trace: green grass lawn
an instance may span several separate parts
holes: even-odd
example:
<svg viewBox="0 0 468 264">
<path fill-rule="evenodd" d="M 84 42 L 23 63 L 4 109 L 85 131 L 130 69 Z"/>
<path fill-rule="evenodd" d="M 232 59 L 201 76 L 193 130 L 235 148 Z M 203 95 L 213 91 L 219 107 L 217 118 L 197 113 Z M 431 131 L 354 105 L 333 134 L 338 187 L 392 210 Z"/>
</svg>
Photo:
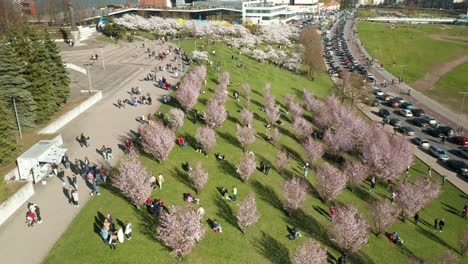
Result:
<svg viewBox="0 0 468 264">
<path fill-rule="evenodd" d="M 436 99 L 438 101 L 443 103 L 448 106 L 456 113 L 459 113 L 462 101 L 462 97 L 459 93 L 468 91 L 468 80 L 466 76 L 468 72 L 468 63 L 465 63 L 458 66 L 440 78 L 433 90 L 427 92 L 429 96 Z M 463 113 L 467 113 L 468 106 L 466 104 L 464 107 Z M 446 96 L 449 94 L 454 96 Z"/>
<path fill-rule="evenodd" d="M 240 103 L 228 97 L 227 107 L 231 115 L 217 131 L 217 145 L 209 156 L 198 153 L 191 147 L 183 148 L 175 147 L 166 161 L 160 165 L 143 152 L 142 162 L 155 174 L 163 173 L 166 179 L 163 190 L 154 190 L 153 197 L 162 198 L 166 205 L 186 205 L 181 196 L 186 192 L 195 193 L 181 167 L 182 162 L 189 161 L 192 166 L 201 160 L 203 167 L 209 171 L 209 181 L 198 197 L 206 211 L 205 218 L 217 219 L 223 227 L 223 233 L 214 233 L 207 227 L 206 235 L 190 254 L 181 261 L 176 261 L 167 248 L 155 239 L 155 227 L 144 209 L 137 210 L 115 192 L 102 187 L 102 195 L 91 199 L 84 207 L 52 250 L 44 263 L 109 263 L 276 263 L 287 264 L 294 255 L 296 248 L 309 237 L 314 237 L 329 249 L 329 259 L 333 264 L 340 253 L 326 235 L 326 228 L 330 223 L 323 211 L 328 212 L 329 204 L 323 204 L 311 190 L 302 209 L 291 217 L 287 217 L 282 207 L 283 198 L 281 188 L 285 177 L 272 170 L 268 176 L 256 171 L 248 183 L 241 183 L 234 170 L 242 152 L 235 139 L 235 125 L 239 117 Z M 405 247 L 397 247 L 384 236 L 376 237 L 370 232 L 369 245 L 350 257 L 351 263 L 404 263 L 407 256 L 412 255 L 427 259 L 437 257 L 448 247 L 458 251 L 457 237 L 465 228 L 465 221 L 455 213 L 463 207 L 466 196 L 449 184 L 445 184 L 442 195 L 421 212 L 421 218 L 430 223 L 437 217 L 446 219 L 446 231 L 434 233 L 431 228 L 421 223 L 418 227 L 409 221 L 405 223 L 399 221 L 388 231 L 398 231 L 405 243 Z M 231 85 L 229 91 L 241 89 L 237 84 L 247 81 L 252 87 L 250 110 L 255 112 L 254 126 L 258 133 L 257 141 L 249 148 L 256 153 L 257 160 L 269 160 L 273 165 L 278 147 L 264 140 L 265 129 L 264 124 L 265 114 L 259 110 L 263 100 L 261 89 L 267 81 L 272 84 L 272 92 L 284 107 L 283 95 L 289 92 L 301 97 L 301 90 L 306 87 L 322 98 L 334 90 L 327 75 L 322 75 L 313 82 L 267 64 L 259 64 L 242 56 L 242 62 L 247 65 L 245 70 L 238 68 L 236 62 L 231 64 L 231 49 L 216 44 L 216 55 L 211 58 L 214 62 L 221 61 L 222 70 L 231 72 Z M 216 188 L 221 186 L 229 188 L 238 187 L 238 200 L 243 200 L 249 192 L 254 192 L 261 217 L 258 223 L 248 229 L 244 236 L 234 222 L 237 203 L 224 201 Z M 98 219 L 109 212 L 113 213 L 114 218 L 123 222 L 130 220 L 134 227 L 134 239 L 119 245 L 115 253 L 104 245 L 98 234 Z M 371 198 L 382 199 L 390 195 L 383 184 L 378 184 L 375 193 L 368 193 L 369 184 L 365 183 L 354 192 L 346 190 L 337 199 L 346 204 L 355 203 L 367 216 Z M 288 118 L 283 115 L 284 124 L 281 128 L 282 135 L 280 141 L 281 147 L 288 149 L 295 157 L 287 169 L 288 174 L 302 174 L 302 149 L 292 134 Z M 213 68 L 209 68 L 207 76 L 208 84 L 205 93 L 200 98 L 196 108 L 202 110 L 213 91 L 218 72 Z M 198 125 L 186 120 L 179 133 L 191 141 Z M 427 171 L 427 167 L 418 160 L 410 171 L 411 178 L 418 177 Z M 287 239 L 287 226 L 297 226 L 304 236 L 293 241 Z M 226 155 L 226 161 L 217 162 L 213 154 L 218 152 Z M 182 46 L 188 51 L 195 45 L 191 42 L 183 42 Z M 164 104 L 159 111 L 166 112 L 170 107 Z M 312 172 L 308 178 L 314 184 Z"/>
<path fill-rule="evenodd" d="M 358 22 L 358 31 L 359 37 L 368 52 L 372 56 L 396 77 L 399 77 L 402 71 L 403 80 L 408 84 L 422 78 L 432 64 L 446 61 L 468 52 L 468 46 L 461 44 L 435 40 L 430 38 L 429 35 L 434 34 L 447 34 L 450 36 L 466 36 L 468 33 L 467 27 L 439 25 L 420 25 L 398 24 L 393 31 L 390 24 L 363 22 Z"/>
</svg>

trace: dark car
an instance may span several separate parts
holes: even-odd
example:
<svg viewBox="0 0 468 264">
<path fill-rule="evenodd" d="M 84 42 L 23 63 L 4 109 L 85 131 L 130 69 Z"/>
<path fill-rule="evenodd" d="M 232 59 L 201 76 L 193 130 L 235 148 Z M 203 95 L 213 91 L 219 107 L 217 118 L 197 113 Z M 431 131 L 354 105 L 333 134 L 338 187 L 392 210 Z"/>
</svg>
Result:
<svg viewBox="0 0 468 264">
<path fill-rule="evenodd" d="M 381 108 L 383 109 L 380 109 L 378 113 L 379 115 L 380 116 L 384 118 L 386 118 L 390 116 L 391 114 L 387 109 Z"/>
<path fill-rule="evenodd" d="M 454 136 L 455 133 L 453 129 L 449 127 L 445 126 L 440 126 L 435 128 L 434 128 L 430 130 L 431 135 L 435 137 L 445 137 L 449 138 L 453 136 Z"/>
<path fill-rule="evenodd" d="M 414 108 L 413 104 L 410 102 L 403 102 L 400 107 L 404 109 L 408 109 L 409 110 Z"/>
<path fill-rule="evenodd" d="M 468 146 L 468 138 L 464 136 L 455 136 L 450 139 L 453 143 L 464 146 Z"/>
<path fill-rule="evenodd" d="M 416 118 L 409 121 L 411 122 L 411 123 L 419 127 L 425 127 L 429 125 L 429 123 L 425 120 L 421 118 Z"/>
<path fill-rule="evenodd" d="M 468 166 L 465 162 L 458 160 L 449 160 L 444 163 L 449 167 L 449 168 L 459 174 L 464 176 L 468 176 Z"/>
<path fill-rule="evenodd" d="M 400 103 L 399 105 L 399 102 L 393 99 L 392 99 L 388 101 L 387 104 L 389 106 L 395 108 L 399 107 Z"/>
<path fill-rule="evenodd" d="M 399 119 L 395 118 L 390 118 L 389 120 L 389 124 L 395 127 L 400 127 L 401 125 L 401 121 Z"/>
<path fill-rule="evenodd" d="M 424 110 L 420 109 L 410 109 L 413 114 L 413 116 L 418 117 L 423 117 L 425 114 Z"/>
<path fill-rule="evenodd" d="M 399 126 L 398 131 L 401 133 L 408 136 L 412 136 L 415 135 L 415 132 L 413 128 L 406 126 L 402 126 L 404 127 L 400 127 Z"/>
</svg>

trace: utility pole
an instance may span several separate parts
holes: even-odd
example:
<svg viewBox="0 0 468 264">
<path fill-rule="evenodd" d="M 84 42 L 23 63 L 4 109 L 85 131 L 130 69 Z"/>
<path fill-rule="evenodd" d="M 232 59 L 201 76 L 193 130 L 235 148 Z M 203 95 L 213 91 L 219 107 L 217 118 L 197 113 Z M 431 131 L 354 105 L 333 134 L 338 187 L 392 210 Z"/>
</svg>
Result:
<svg viewBox="0 0 468 264">
<path fill-rule="evenodd" d="M 468 93 L 468 92 L 460 92 L 458 93 L 463 94 L 463 97 L 461 107 L 458 115 L 457 124 L 457 130 L 460 135 L 462 134 L 463 126 L 460 126 L 461 115 L 463 111 L 464 104 L 465 98 Z"/>
<path fill-rule="evenodd" d="M 16 105 L 15 98 L 12 98 L 15 112 L 17 124 L 19 132 L 20 137 L 22 140 L 22 135 L 21 128 L 19 120 L 19 117 L 17 111 Z"/>
<path fill-rule="evenodd" d="M 105 64 L 103 52 L 103 48 L 100 48 L 101 57 L 102 61 L 102 65 L 104 72 L 105 70 Z"/>
</svg>

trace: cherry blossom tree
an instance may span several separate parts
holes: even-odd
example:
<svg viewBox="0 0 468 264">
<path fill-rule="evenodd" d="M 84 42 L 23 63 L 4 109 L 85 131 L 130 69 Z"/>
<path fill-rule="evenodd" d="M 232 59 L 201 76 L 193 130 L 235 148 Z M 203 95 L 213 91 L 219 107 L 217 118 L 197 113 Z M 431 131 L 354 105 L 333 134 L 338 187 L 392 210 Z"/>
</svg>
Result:
<svg viewBox="0 0 468 264">
<path fill-rule="evenodd" d="M 352 205 L 348 206 L 338 206 L 337 211 L 337 215 L 334 222 L 331 224 L 330 232 L 333 238 L 332 240 L 341 248 L 343 252 L 349 253 L 358 251 L 363 245 L 367 244 L 368 240 L 367 232 L 369 228 L 368 224 L 364 217 L 359 214 L 357 207 Z"/>
<path fill-rule="evenodd" d="M 325 248 L 321 247 L 319 243 L 313 239 L 308 239 L 305 243 L 298 248 L 294 257 L 293 262 L 295 264 L 325 264 L 327 260 L 327 252 Z"/>
<path fill-rule="evenodd" d="M 206 115 L 207 125 L 214 129 L 215 129 L 221 125 L 225 120 L 227 118 L 227 114 L 226 109 L 223 102 L 218 101 L 217 99 L 213 97 L 208 101 L 206 109 Z"/>
<path fill-rule="evenodd" d="M 254 156 L 247 154 L 243 154 L 240 159 L 236 172 L 239 174 L 242 181 L 245 182 L 248 180 L 256 169 L 256 162 Z"/>
<path fill-rule="evenodd" d="M 309 139 L 303 142 L 303 146 L 305 153 L 306 159 L 308 163 L 313 164 L 317 159 L 322 157 L 324 153 L 324 149 L 322 145 L 318 142 L 309 138 Z"/>
<path fill-rule="evenodd" d="M 276 127 L 272 130 L 271 135 L 272 141 L 276 144 L 280 143 L 279 142 L 280 136 L 281 134 L 278 128 Z"/>
<path fill-rule="evenodd" d="M 313 129 L 311 125 L 307 120 L 302 117 L 296 117 L 293 122 L 292 125 L 292 127 L 295 133 L 297 138 L 301 141 L 305 141 L 308 137 L 309 138 L 313 131 Z"/>
<path fill-rule="evenodd" d="M 348 160 L 345 163 L 343 171 L 344 174 L 347 178 L 347 182 L 351 190 L 353 190 L 359 186 L 369 175 L 369 167 L 358 161 L 353 162 Z"/>
<path fill-rule="evenodd" d="M 335 130 L 327 129 L 324 134 L 323 140 L 329 147 L 330 153 L 337 157 L 342 153 L 349 151 L 355 147 L 355 143 L 352 138 L 349 131 L 343 126 L 338 126 Z"/>
<path fill-rule="evenodd" d="M 237 139 L 241 145 L 243 149 L 243 150 L 247 150 L 247 149 L 251 144 L 255 142 L 256 136 L 255 138 L 256 134 L 255 130 L 253 127 L 249 127 L 247 126 L 243 127 L 238 124 L 237 125 L 237 130 L 236 135 Z"/>
<path fill-rule="evenodd" d="M 284 207 L 289 216 L 295 211 L 301 207 L 305 200 L 307 196 L 307 192 L 308 186 L 300 177 L 294 176 L 286 180 L 283 184 L 283 191 L 285 199 L 284 203 Z"/>
<path fill-rule="evenodd" d="M 170 206 L 166 212 L 166 210 L 162 210 L 156 234 L 157 238 L 163 241 L 164 244 L 172 249 L 172 254 L 179 258 L 181 258 L 191 252 L 197 242 L 199 242 L 206 232 L 202 220 L 202 216 L 198 214 L 196 209 L 190 206 L 188 207 L 178 207 Z"/>
<path fill-rule="evenodd" d="M 175 131 L 176 131 L 183 126 L 185 116 L 183 111 L 177 108 L 171 108 L 168 112 L 167 117 L 167 121 L 170 127 Z"/>
<path fill-rule="evenodd" d="M 198 67 L 196 67 L 185 76 L 182 83 L 176 92 L 176 97 L 179 102 L 184 109 L 186 113 L 194 106 L 199 96 L 202 83 L 206 76 L 206 69 L 203 65 Z"/>
<path fill-rule="evenodd" d="M 296 118 L 300 117 L 302 118 L 304 111 L 304 110 L 301 105 L 297 102 L 296 98 L 290 94 L 286 94 L 285 97 L 286 102 L 286 106 L 291 117 L 294 122 Z"/>
<path fill-rule="evenodd" d="M 205 155 L 208 155 L 215 146 L 216 145 L 216 141 L 215 132 L 213 129 L 206 126 L 203 126 L 196 129 L 195 137 L 197 141 L 200 145 Z"/>
<path fill-rule="evenodd" d="M 251 89 L 249 85 L 250 84 L 245 83 L 241 85 L 242 95 L 243 96 L 245 100 L 244 103 L 244 107 L 249 107 L 250 103 L 250 95 Z"/>
<path fill-rule="evenodd" d="M 139 153 L 135 150 L 132 149 L 128 155 L 125 155 L 121 161 L 120 168 L 119 172 L 115 174 L 112 178 L 112 185 L 118 189 L 119 189 L 122 194 L 129 199 L 132 204 L 138 207 L 145 202 L 145 199 L 151 195 L 152 188 L 149 179 L 149 173 L 139 159 Z"/>
<path fill-rule="evenodd" d="M 283 150 L 279 150 L 276 155 L 276 163 L 279 170 L 281 173 L 287 167 L 291 160 L 291 156 L 287 151 Z"/>
<path fill-rule="evenodd" d="M 168 156 L 175 144 L 175 135 L 174 131 L 170 129 L 165 127 L 161 122 L 150 121 L 148 125 L 144 128 L 141 136 L 142 140 L 142 144 L 144 151 L 150 154 L 157 160 L 160 162 L 164 161 Z"/>
<path fill-rule="evenodd" d="M 272 104 L 268 104 L 270 105 L 266 105 L 265 111 L 270 124 L 272 124 L 278 121 L 280 117 L 280 108 L 278 105 Z"/>
<path fill-rule="evenodd" d="M 268 58 L 266 53 L 262 50 L 258 49 L 254 49 L 251 54 L 251 57 L 254 59 L 258 60 L 258 61 L 263 63 L 265 59 L 267 59 Z"/>
<path fill-rule="evenodd" d="M 317 98 L 309 91 L 306 89 L 304 89 L 303 92 L 305 107 L 306 109 L 314 114 L 316 114 L 320 112 L 325 106 L 325 105 L 324 101 Z"/>
<path fill-rule="evenodd" d="M 372 223 L 374 231 L 377 236 L 384 232 L 390 227 L 391 227 L 397 218 L 399 213 L 399 209 L 395 205 L 391 204 L 388 200 L 380 201 L 377 200 L 372 203 L 370 212 L 371 214 Z"/>
<path fill-rule="evenodd" d="M 458 243 L 459 243 L 461 250 L 461 255 L 462 253 L 463 257 L 468 250 L 468 230 L 466 230 L 460 235 L 459 239 Z"/>
<path fill-rule="evenodd" d="M 248 126 L 250 126 L 253 119 L 253 113 L 247 109 L 244 108 L 240 113 L 240 119 L 243 125 Z"/>
<path fill-rule="evenodd" d="M 218 78 L 219 82 L 219 84 L 223 84 L 222 85 L 227 87 L 229 85 L 230 81 L 230 76 L 229 72 L 221 72 L 223 73 L 219 74 Z"/>
<path fill-rule="evenodd" d="M 193 185 L 197 193 L 200 193 L 204 186 L 208 181 L 208 172 L 203 169 L 201 163 L 202 162 L 198 162 L 196 166 L 194 168 L 189 174 L 190 177 Z"/>
<path fill-rule="evenodd" d="M 414 181 L 414 183 L 407 181 L 400 184 L 396 190 L 397 194 L 395 201 L 400 208 L 403 220 L 416 214 L 416 212 L 425 207 L 428 203 L 434 199 L 440 194 L 441 188 L 440 184 L 428 178 L 419 178 Z"/>
<path fill-rule="evenodd" d="M 237 221 L 240 228 L 243 233 L 245 234 L 246 228 L 254 224 L 259 220 L 260 216 L 256 206 L 255 196 L 254 193 L 250 192 L 247 196 L 245 200 L 239 203 L 239 210 L 236 215 Z"/>
<path fill-rule="evenodd" d="M 266 84 L 262 91 L 263 91 L 264 103 L 266 109 L 267 105 L 274 105 L 275 103 L 275 98 L 271 93 L 271 85 L 270 83 L 266 83 Z"/>
<path fill-rule="evenodd" d="M 325 164 L 324 166 L 318 168 L 316 174 L 317 186 L 317 190 L 321 197 L 326 201 L 332 200 L 336 198 L 346 186 L 346 177 L 335 167 L 329 164 Z"/>
</svg>

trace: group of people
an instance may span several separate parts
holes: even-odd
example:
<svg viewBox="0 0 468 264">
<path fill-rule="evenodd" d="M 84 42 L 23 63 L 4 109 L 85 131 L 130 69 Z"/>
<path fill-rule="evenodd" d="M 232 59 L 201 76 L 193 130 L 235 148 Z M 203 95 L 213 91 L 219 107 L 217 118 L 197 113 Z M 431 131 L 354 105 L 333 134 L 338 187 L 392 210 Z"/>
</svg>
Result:
<svg viewBox="0 0 468 264">
<path fill-rule="evenodd" d="M 236 187 L 234 185 L 232 188 L 232 194 L 230 194 L 229 190 L 224 187 L 221 187 L 220 191 L 223 198 L 229 201 L 236 201 L 237 199 L 237 193 L 238 191 Z"/>
<path fill-rule="evenodd" d="M 155 186 L 159 186 L 159 187 L 161 191 L 163 186 L 164 180 L 164 178 L 162 174 L 160 173 L 157 178 L 153 175 L 150 178 L 151 187 L 154 189 L 157 187 Z"/>
<path fill-rule="evenodd" d="M 103 145 L 100 150 L 101 153 L 104 158 L 104 159 L 109 160 L 113 158 L 112 149 L 111 147 L 107 147 L 104 145 Z"/>
<path fill-rule="evenodd" d="M 77 137 L 78 143 L 79 141 L 80 147 L 86 146 L 87 147 L 91 146 L 90 145 L 90 137 L 86 135 L 84 134 L 86 133 L 81 133 L 79 137 L 78 139 Z"/>
<path fill-rule="evenodd" d="M 99 234 L 103 240 L 103 241 L 106 245 L 109 244 L 111 249 L 116 250 L 117 241 L 118 241 L 123 244 L 124 237 L 123 233 L 127 236 L 127 240 L 131 240 L 132 236 L 133 227 L 131 223 L 127 220 L 124 226 L 125 230 L 124 231 L 121 227 L 119 230 L 116 229 L 115 224 L 113 218 L 111 214 L 107 214 L 102 224 L 102 226 Z"/>
<path fill-rule="evenodd" d="M 159 215 L 164 205 L 164 202 L 160 199 L 154 199 L 154 200 L 150 197 L 149 196 L 146 200 L 146 204 L 147 210 L 150 215 L 155 216 Z"/>
<path fill-rule="evenodd" d="M 268 162 L 260 161 L 260 168 L 259 166 L 260 171 L 266 175 L 268 175 L 271 168 L 271 166 Z"/>
<path fill-rule="evenodd" d="M 28 226 L 29 227 L 33 227 L 35 223 L 42 223 L 41 212 L 40 214 L 40 209 L 37 205 L 37 204 L 32 203 L 28 203 L 28 210 L 26 214 L 26 223 Z"/>
</svg>

